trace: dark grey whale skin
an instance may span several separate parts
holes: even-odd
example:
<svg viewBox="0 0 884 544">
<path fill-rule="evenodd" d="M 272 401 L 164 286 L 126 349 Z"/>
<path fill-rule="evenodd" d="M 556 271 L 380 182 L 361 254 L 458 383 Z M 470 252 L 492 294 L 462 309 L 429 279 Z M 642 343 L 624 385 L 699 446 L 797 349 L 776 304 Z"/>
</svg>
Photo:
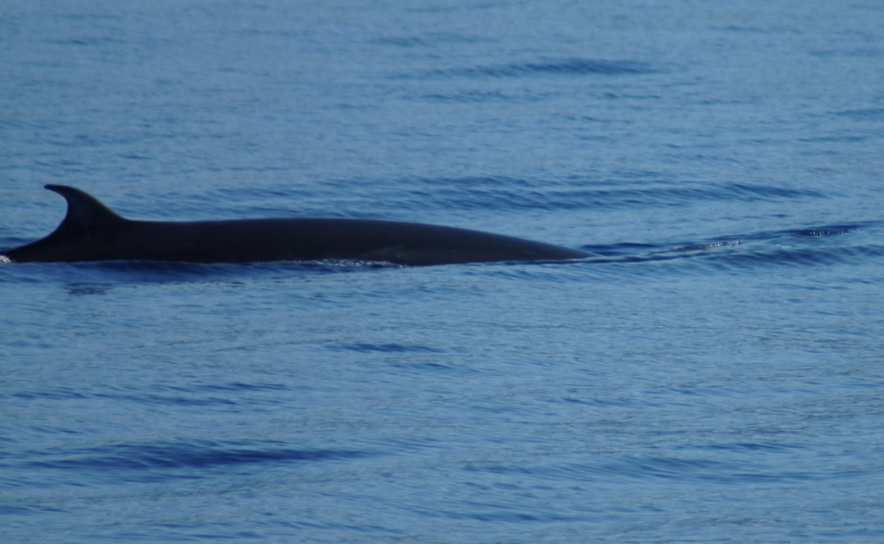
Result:
<svg viewBox="0 0 884 544">
<path fill-rule="evenodd" d="M 243 263 L 247 262 L 343 260 L 381 262 L 413 266 L 506 261 L 552 261 L 585 258 L 590 255 L 586 252 L 512 237 L 463 229 L 414 223 L 352 219 L 291 218 L 182 222 L 137 221 L 123 218 L 86 192 L 64 185 L 46 185 L 45 187 L 62 195 L 68 203 L 67 215 L 56 230 L 44 238 L 6 252 L 5 257 L 14 262 L 66 262 L 128 260 L 200 263 Z"/>
</svg>

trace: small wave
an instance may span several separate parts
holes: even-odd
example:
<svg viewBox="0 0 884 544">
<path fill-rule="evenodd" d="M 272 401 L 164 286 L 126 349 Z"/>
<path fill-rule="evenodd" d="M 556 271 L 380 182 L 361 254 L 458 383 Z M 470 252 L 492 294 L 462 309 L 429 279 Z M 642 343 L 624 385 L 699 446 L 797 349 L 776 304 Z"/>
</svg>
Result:
<svg viewBox="0 0 884 544">
<path fill-rule="evenodd" d="M 679 206 L 698 201 L 718 201 L 769 202 L 813 198 L 825 198 L 825 194 L 818 191 L 742 183 L 646 187 L 603 187 L 579 188 L 517 180 L 490 180 L 486 178 L 464 179 L 419 179 L 402 183 L 412 188 L 406 193 L 399 191 L 382 200 L 396 209 L 452 209 L 469 210 L 510 209 L 517 210 L 536 209 L 549 210 L 610 209 L 633 208 L 640 206 Z"/>
<path fill-rule="evenodd" d="M 602 478 L 609 480 L 614 477 L 645 480 L 700 481 L 714 481 L 722 483 L 735 483 L 748 480 L 761 481 L 792 481 L 826 477 L 799 471 L 787 471 L 753 462 L 751 458 L 735 458 L 710 459 L 708 454 L 697 456 L 643 456 L 629 455 L 601 458 L 588 463 L 575 462 L 535 467 L 500 465 L 485 466 L 478 469 L 486 472 L 508 474 L 545 474 L 576 481 L 590 481 Z M 781 448 L 776 445 L 746 444 L 737 447 L 740 453 L 767 449 L 766 453 L 784 451 L 791 448 Z"/>
<path fill-rule="evenodd" d="M 672 251 L 680 252 L 701 251 L 710 251 L 720 249 L 725 247 L 741 245 L 742 241 L 733 241 L 729 242 L 718 242 L 710 243 L 690 244 L 688 245 L 675 247 Z"/>
<path fill-rule="evenodd" d="M 743 451 L 780 451 L 800 449 L 801 445 L 793 444 L 767 443 L 745 442 L 735 442 L 724 444 L 711 444 L 703 446 L 697 446 L 697 449 L 704 450 L 702 449 L 713 450 L 732 451 L 736 452 Z"/>
<path fill-rule="evenodd" d="M 119 44 L 123 44 L 127 43 L 123 40 L 107 36 L 86 36 L 86 37 L 62 39 L 45 40 L 49 43 L 66 46 L 76 46 L 99 47 L 107 45 Z"/>
<path fill-rule="evenodd" d="M 286 385 L 273 383 L 261 384 L 250 384 L 238 382 L 232 382 L 228 384 L 212 384 L 199 386 L 198 389 L 210 391 L 230 391 L 235 392 L 248 391 L 252 391 L 256 390 L 261 391 L 279 391 L 289 389 Z"/>
<path fill-rule="evenodd" d="M 835 112 L 837 116 L 850 118 L 856 120 L 879 120 L 884 117 L 884 108 L 869 108 L 867 109 L 854 109 Z"/>
<path fill-rule="evenodd" d="M 857 224 L 842 224 L 771 231 L 764 231 L 717 238 L 706 241 L 681 243 L 668 246 L 649 244 L 626 243 L 605 245 L 585 245 L 580 248 L 597 255 L 584 261 L 597 264 L 621 264 L 663 261 L 687 261 L 715 268 L 736 268 L 779 265 L 794 266 L 808 266 L 860 261 L 884 256 L 884 245 L 873 243 L 836 242 L 830 239 L 876 225 L 872 223 Z"/>
<path fill-rule="evenodd" d="M 367 456 L 366 452 L 352 450 L 300 449 L 281 447 L 272 442 L 255 444 L 232 442 L 195 441 L 183 443 L 150 443 L 116 444 L 98 447 L 56 451 L 28 452 L 28 457 L 35 460 L 24 463 L 27 467 L 72 470 L 128 471 L 137 470 L 203 468 L 248 464 L 325 461 L 350 459 Z"/>
<path fill-rule="evenodd" d="M 382 37 L 371 41 L 380 45 L 403 47 L 435 47 L 444 44 L 472 44 L 484 41 L 488 38 L 482 38 L 475 36 L 445 32 L 435 32 L 409 36 L 392 36 Z"/>
<path fill-rule="evenodd" d="M 418 345 L 409 345 L 393 343 L 385 344 L 361 343 L 353 343 L 351 344 L 343 344 L 332 346 L 332 349 L 339 350 L 344 350 L 362 352 L 380 352 L 395 353 L 414 352 L 437 353 L 441 353 L 440 350 L 426 346 Z"/>
<path fill-rule="evenodd" d="M 646 63 L 634 61 L 617 61 L 577 58 L 520 63 L 456 69 L 445 71 L 435 72 L 439 75 L 459 77 L 529 77 L 535 75 L 570 75 L 574 76 L 589 75 L 615 75 L 652 73 L 657 71 Z"/>
<path fill-rule="evenodd" d="M 278 384 L 246 384 L 237 382 L 232 384 L 195 386 L 194 387 L 158 386 L 154 389 L 164 392 L 148 393 L 137 390 L 107 386 L 99 392 L 82 391 L 78 389 L 63 386 L 13 393 L 12 397 L 29 400 L 34 399 L 63 400 L 92 398 L 141 403 L 154 405 L 202 406 L 247 404 L 250 400 L 240 394 L 245 392 L 267 390 L 275 391 L 287 389 L 285 385 Z M 217 392 L 238 394 L 234 396 L 218 396 Z"/>
<path fill-rule="evenodd" d="M 816 476 L 800 471 L 784 471 L 746 462 L 733 462 L 717 461 L 706 458 L 685 458 L 661 456 L 625 456 L 607 465 L 604 470 L 613 473 L 618 473 L 626 477 L 642 479 L 658 479 L 688 481 L 715 481 L 725 483 L 734 483 L 749 480 L 779 482 L 812 479 Z"/>
<path fill-rule="evenodd" d="M 838 236 L 862 229 L 872 227 L 876 225 L 875 223 L 854 223 L 850 224 L 838 224 L 813 227 L 767 231 L 761 231 L 740 236 L 741 240 L 767 240 L 797 238 Z"/>
<path fill-rule="evenodd" d="M 774 265 L 807 266 L 818 265 L 826 265 L 856 261 L 860 261 L 870 258 L 876 258 L 884 256 L 884 246 L 860 246 L 854 247 L 817 248 L 809 247 L 763 249 L 719 256 L 709 259 L 710 262 L 719 263 L 731 267 L 748 267 Z"/>
<path fill-rule="evenodd" d="M 303 262 L 299 261 L 280 261 L 245 263 L 213 263 L 209 264 L 156 261 L 97 261 L 91 262 L 57 263 L 29 263 L 15 266 L 32 267 L 27 273 L 16 275 L 14 282 L 34 282 L 53 281 L 61 283 L 70 296 L 86 296 L 105 295 L 120 287 L 139 285 L 178 284 L 213 282 L 235 285 L 247 278 L 286 277 L 294 273 L 302 276 L 334 274 L 392 267 L 383 263 L 366 263 L 334 261 Z"/>
<path fill-rule="evenodd" d="M 615 179 L 600 180 L 576 176 L 565 179 L 531 178 L 516 178 L 504 176 L 430 177 L 412 177 L 395 179 L 353 178 L 329 181 L 325 193 L 304 200 L 293 193 L 285 198 L 298 201 L 303 207 L 300 216 L 349 217 L 388 219 L 403 216 L 402 211 L 413 210 L 423 213 L 428 210 L 511 210 L 541 209 L 545 210 L 616 209 L 649 206 L 681 206 L 699 201 L 746 202 L 774 202 L 831 197 L 829 193 L 814 189 L 747 182 L 672 182 L 661 172 L 643 171 L 639 172 L 618 172 Z M 263 216 L 287 215 L 268 211 Z"/>
<path fill-rule="evenodd" d="M 447 94 L 441 93 L 433 93 L 422 95 L 422 98 L 429 100 L 443 102 L 473 103 L 478 102 L 501 101 L 512 101 L 516 99 L 514 96 L 506 94 L 498 90 L 485 91 L 475 90 L 459 90 L 455 92 Z"/>
</svg>

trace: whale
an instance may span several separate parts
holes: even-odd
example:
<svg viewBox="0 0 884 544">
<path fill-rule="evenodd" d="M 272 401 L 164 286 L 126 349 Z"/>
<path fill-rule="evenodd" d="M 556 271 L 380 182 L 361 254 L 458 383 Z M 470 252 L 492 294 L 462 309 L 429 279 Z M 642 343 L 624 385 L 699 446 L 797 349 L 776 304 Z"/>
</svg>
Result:
<svg viewBox="0 0 884 544">
<path fill-rule="evenodd" d="M 350 261 L 415 266 L 491 262 L 563 261 L 589 257 L 589 252 L 508 236 L 447 226 L 380 220 L 329 218 L 274 218 L 196 221 L 149 221 L 126 219 L 89 194 L 71 186 L 48 184 L 45 188 L 60 194 L 67 202 L 67 212 L 59 226 L 46 237 L 0 254 L 13 263 L 44 262 L 119 261 L 158 261 L 192 263 L 237 263 L 283 261 Z"/>
</svg>

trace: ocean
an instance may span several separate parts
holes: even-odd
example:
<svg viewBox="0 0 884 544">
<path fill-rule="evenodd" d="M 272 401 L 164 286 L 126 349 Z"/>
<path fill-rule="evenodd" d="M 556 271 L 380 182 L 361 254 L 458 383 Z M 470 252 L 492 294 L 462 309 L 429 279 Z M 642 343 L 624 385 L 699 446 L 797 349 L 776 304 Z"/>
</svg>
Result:
<svg viewBox="0 0 884 544">
<path fill-rule="evenodd" d="M 882 542 L 884 535 L 884 8 L 882 2 L 504 1 L 86 1 L 66 3 L 5 0 L 0 15 L 0 248 L 13 248 L 49 234 L 65 215 L 65 202 L 42 185 L 67 184 L 86 190 L 126 217 L 161 221 L 279 217 L 369 218 L 432 223 L 522 237 L 591 252 L 574 262 L 461 264 L 413 268 L 366 262 L 293 262 L 207 265 L 146 262 L 0 264 L 0 538 L 4 543 L 187 542 Z"/>
</svg>

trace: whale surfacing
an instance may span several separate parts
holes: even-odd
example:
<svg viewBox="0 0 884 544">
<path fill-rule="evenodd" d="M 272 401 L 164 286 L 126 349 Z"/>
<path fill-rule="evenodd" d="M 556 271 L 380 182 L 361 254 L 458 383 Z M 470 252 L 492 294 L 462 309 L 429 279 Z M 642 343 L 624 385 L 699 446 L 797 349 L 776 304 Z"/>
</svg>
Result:
<svg viewBox="0 0 884 544">
<path fill-rule="evenodd" d="M 44 238 L 8 251 L 2 256 L 14 262 L 61 262 L 131 260 L 200 263 L 237 263 L 271 261 L 303 261 L 346 260 L 389 263 L 413 266 L 502 261 L 540 261 L 578 259 L 589 256 L 587 252 L 512 237 L 464 229 L 415 223 L 354 219 L 302 218 L 277 218 L 216 221 L 170 222 L 129 220 L 119 215 L 84 191 L 64 185 L 46 185 L 45 187 L 63 196 L 68 206 L 66 216 L 56 230 Z"/>
</svg>

